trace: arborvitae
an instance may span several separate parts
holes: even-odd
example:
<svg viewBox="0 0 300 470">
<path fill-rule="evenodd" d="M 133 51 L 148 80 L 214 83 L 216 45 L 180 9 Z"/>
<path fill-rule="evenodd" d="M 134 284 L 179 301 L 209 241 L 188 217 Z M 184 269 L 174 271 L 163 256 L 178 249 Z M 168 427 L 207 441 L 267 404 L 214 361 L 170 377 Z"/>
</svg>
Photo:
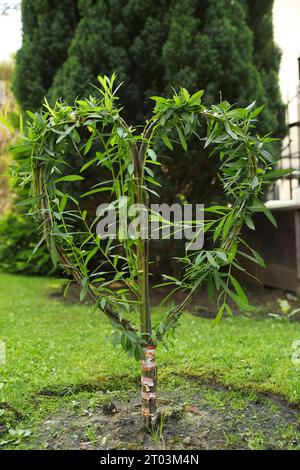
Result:
<svg viewBox="0 0 300 470">
<path fill-rule="evenodd" d="M 74 34 L 78 21 L 77 2 L 72 0 L 22 0 L 22 17 L 23 41 L 21 49 L 18 51 L 16 59 L 16 67 L 13 85 L 14 92 L 21 106 L 24 110 L 28 109 L 33 110 L 39 108 L 45 95 L 47 95 L 52 85 L 55 73 L 63 64 L 67 58 L 67 53 L 70 42 Z"/>
<path fill-rule="evenodd" d="M 271 8 L 273 1 L 217 0 L 134 0 L 96 0 L 92 1 L 79 1 L 80 20 L 69 48 L 68 57 L 56 74 L 50 94 L 53 99 L 60 96 L 70 99 L 91 93 L 91 86 L 98 74 L 116 71 L 120 79 L 125 81 L 130 90 L 124 90 L 122 98 L 130 110 L 128 118 L 138 122 L 150 111 L 152 104 L 147 97 L 153 93 L 170 94 L 170 85 L 182 84 L 192 89 L 204 88 L 208 91 L 205 101 L 214 102 L 222 92 L 222 98 L 243 105 L 253 98 L 259 103 L 267 105 L 263 118 L 263 126 L 267 129 L 282 129 L 283 108 L 280 99 L 278 83 L 279 54 L 273 40 Z"/>
<path fill-rule="evenodd" d="M 273 0 L 155 0 L 58 0 L 22 0 L 23 44 L 17 55 L 17 64 L 14 83 L 14 90 L 23 109 L 37 109 L 46 95 L 53 100 L 60 96 L 69 99 L 89 94 L 98 74 L 117 72 L 119 79 L 126 82 L 121 97 L 128 110 L 126 118 L 139 123 L 150 112 L 152 104 L 148 97 L 152 94 L 170 94 L 170 85 L 183 85 L 191 89 L 206 88 L 206 102 L 214 102 L 222 93 L 222 98 L 243 105 L 255 98 L 259 104 L 266 104 L 262 119 L 262 130 L 276 129 L 282 131 L 284 114 L 279 92 L 278 77 L 280 55 L 273 38 L 272 12 Z"/>
<path fill-rule="evenodd" d="M 111 0 L 105 1 L 79 1 L 81 20 L 78 25 L 68 52 L 68 58 L 56 75 L 50 94 L 52 101 L 59 96 L 69 99 L 88 94 L 92 91 L 91 85 L 99 73 L 109 73 L 116 71 L 120 80 L 126 81 L 126 87 L 119 93 L 129 112 L 125 115 L 129 121 L 140 122 L 149 112 L 153 104 L 147 97 L 153 94 L 170 94 L 172 86 L 183 85 L 192 90 L 203 88 L 207 90 L 205 101 L 210 104 L 221 97 L 242 106 L 255 98 L 258 104 L 266 104 L 262 119 L 261 131 L 266 132 L 272 129 L 283 130 L 283 109 L 278 88 L 278 52 L 274 44 L 272 33 L 272 20 L 264 13 L 265 22 L 268 26 L 268 37 L 260 43 L 256 38 L 257 22 L 251 20 L 251 11 L 243 0 L 168 0 L 159 0 L 155 2 L 148 0 Z M 203 162 L 198 144 L 191 147 L 189 164 L 182 168 L 181 150 L 175 148 L 175 154 L 180 152 L 175 164 L 166 174 L 165 187 L 171 199 L 178 195 L 188 200 L 204 201 L 217 193 L 214 183 L 215 167 Z M 264 11 L 269 11 L 272 2 L 268 1 L 268 8 Z"/>
</svg>

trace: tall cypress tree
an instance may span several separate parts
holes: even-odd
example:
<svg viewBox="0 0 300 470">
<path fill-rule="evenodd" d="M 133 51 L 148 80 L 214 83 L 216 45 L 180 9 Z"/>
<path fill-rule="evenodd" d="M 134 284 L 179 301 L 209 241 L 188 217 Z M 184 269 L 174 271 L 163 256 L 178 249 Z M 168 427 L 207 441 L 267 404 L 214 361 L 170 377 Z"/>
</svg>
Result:
<svg viewBox="0 0 300 470">
<path fill-rule="evenodd" d="M 34 110 L 40 107 L 44 97 L 48 92 L 52 85 L 55 73 L 63 64 L 67 58 L 67 51 L 77 25 L 78 19 L 77 2 L 72 0 L 22 0 L 22 18 L 23 40 L 21 49 L 18 51 L 16 59 L 16 68 L 13 83 L 13 89 L 15 94 L 23 109 L 29 109 Z"/>
<path fill-rule="evenodd" d="M 278 81 L 279 55 L 274 43 L 272 33 L 272 20 L 268 19 L 272 1 L 216 0 L 131 0 L 79 1 L 80 19 L 68 52 L 68 57 L 56 75 L 50 93 L 53 101 L 59 95 L 73 100 L 77 95 L 86 95 L 92 91 L 91 85 L 99 73 L 117 72 L 120 80 L 124 80 L 126 84 L 120 94 L 128 110 L 126 119 L 138 122 L 145 118 L 152 106 L 149 94 L 169 94 L 172 86 L 180 84 L 192 90 L 206 88 L 205 102 L 213 102 L 220 97 L 244 106 L 255 98 L 259 104 L 265 104 L 260 132 L 276 131 L 278 136 L 282 133 L 284 114 L 279 92 Z M 175 149 L 175 162 L 166 173 L 165 187 L 173 198 L 177 194 L 191 200 L 204 200 L 217 192 L 214 183 L 215 166 L 200 158 L 203 153 L 198 145 L 191 148 L 189 162 L 183 169 L 179 150 Z M 254 20 L 257 7 L 261 10 L 268 28 L 262 40 L 257 39 L 258 22 Z M 253 2 L 255 9 L 249 7 Z"/>
<path fill-rule="evenodd" d="M 91 0 L 85 1 L 79 0 L 80 19 L 68 52 L 68 57 L 56 74 L 50 93 L 53 99 L 59 96 L 73 99 L 78 95 L 88 94 L 91 90 L 90 85 L 99 73 L 110 73 L 114 70 L 118 73 L 119 79 L 126 81 L 122 98 L 130 111 L 129 119 L 140 121 L 149 111 L 152 105 L 148 97 L 152 93 L 170 93 L 170 84 L 176 85 L 180 83 L 192 89 L 202 87 L 207 90 L 206 101 L 215 101 L 221 92 L 223 98 L 243 105 L 253 98 L 266 106 L 263 118 L 265 129 L 282 130 L 283 111 L 278 85 L 279 53 L 273 41 L 271 8 L 273 0 L 254 1 L 238 0 L 158 0 L 154 3 L 150 0 Z M 256 22 L 257 14 L 261 20 Z"/>
<path fill-rule="evenodd" d="M 129 119 L 139 121 L 146 116 L 152 105 L 148 97 L 153 93 L 170 93 L 170 85 L 184 84 L 191 89 L 202 87 L 207 90 L 206 98 L 208 102 L 215 101 L 222 92 L 222 98 L 245 105 L 252 98 L 266 105 L 262 121 L 264 130 L 282 130 L 284 115 L 278 85 L 278 75 L 280 55 L 273 38 L 272 12 L 273 0 L 157 0 L 47 0 L 22 0 L 23 44 L 17 55 L 17 64 L 14 82 L 14 90 L 23 108 L 34 109 L 40 107 L 44 94 L 53 99 L 59 96 L 69 99 L 90 93 L 98 74 L 117 72 L 120 80 L 126 81 L 122 97 L 129 111 Z"/>
<path fill-rule="evenodd" d="M 98 74 L 111 74 L 114 70 L 118 75 L 118 79 L 124 81 L 126 85 L 119 92 L 129 111 L 128 119 L 138 122 L 150 111 L 152 104 L 148 97 L 157 92 L 164 90 L 165 84 L 164 67 L 162 61 L 162 50 L 167 34 L 167 17 L 169 13 L 170 0 L 132 0 L 84 1 L 78 0 L 81 18 L 69 49 L 68 58 L 55 77 L 50 96 L 54 101 L 57 96 L 63 96 L 73 100 L 78 94 L 85 95 L 92 91 L 91 83 L 95 83 Z"/>
</svg>

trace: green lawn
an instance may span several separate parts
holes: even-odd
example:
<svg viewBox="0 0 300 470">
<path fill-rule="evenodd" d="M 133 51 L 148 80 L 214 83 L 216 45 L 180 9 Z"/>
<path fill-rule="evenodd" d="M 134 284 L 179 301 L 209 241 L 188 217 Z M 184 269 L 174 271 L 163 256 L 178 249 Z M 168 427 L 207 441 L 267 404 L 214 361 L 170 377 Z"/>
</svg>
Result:
<svg viewBox="0 0 300 470">
<path fill-rule="evenodd" d="M 108 339 L 111 333 L 110 325 L 98 310 L 86 305 L 66 305 L 62 301 L 51 298 L 50 293 L 61 286 L 62 281 L 0 274 L 0 340 L 6 343 L 6 364 L 0 366 L 0 446 L 30 447 L 30 441 L 35 435 L 38 423 L 68 404 L 74 405 L 74 388 L 83 386 L 82 391 L 84 397 L 93 398 L 93 391 L 88 389 L 88 385 L 103 382 L 114 394 L 133 389 L 138 390 L 139 365 L 120 350 L 114 351 Z M 201 384 L 216 382 L 225 386 L 229 393 L 241 391 L 248 394 L 267 392 L 280 396 L 296 405 L 300 404 L 300 366 L 293 365 L 291 358 L 293 341 L 300 339 L 300 323 L 288 323 L 265 317 L 259 318 L 240 316 L 223 320 L 215 329 L 210 320 L 186 314 L 181 323 L 176 337 L 167 349 L 160 347 L 158 354 L 160 388 L 171 391 L 174 386 L 182 389 L 182 393 L 188 393 L 189 386 L 181 379 L 188 376 Z M 41 389 L 47 394 L 47 390 L 63 390 L 53 400 L 41 399 Z M 29 429 L 32 437 L 25 439 L 19 429 Z M 214 395 L 205 388 L 208 402 L 215 401 Z M 14 430 L 6 437 L 10 427 Z M 13 435 L 16 429 L 20 436 Z M 17 422 L 18 415 L 22 420 Z"/>
</svg>

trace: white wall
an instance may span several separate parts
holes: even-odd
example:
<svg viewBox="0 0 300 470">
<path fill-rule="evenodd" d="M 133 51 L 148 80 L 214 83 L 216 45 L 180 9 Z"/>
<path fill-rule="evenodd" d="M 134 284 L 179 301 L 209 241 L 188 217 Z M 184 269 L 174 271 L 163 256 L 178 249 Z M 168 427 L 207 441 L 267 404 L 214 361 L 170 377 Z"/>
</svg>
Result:
<svg viewBox="0 0 300 470">
<path fill-rule="evenodd" d="M 20 48 L 21 44 L 21 14 L 20 10 L 10 12 L 4 16 L 0 15 L 0 61 L 9 59 L 12 53 L 16 52 Z M 11 4 L 16 3 L 12 1 Z M 1 7 L 1 0 L 0 5 Z"/>
<path fill-rule="evenodd" d="M 275 41 L 282 51 L 282 57 L 280 71 L 280 85 L 282 97 L 284 102 L 289 104 L 288 108 L 289 112 L 289 122 L 297 122 L 300 118 L 298 108 L 298 100 L 296 96 L 299 84 L 298 59 L 300 56 L 300 0 L 275 0 L 273 13 Z M 291 131 L 292 147 L 292 152 L 296 154 L 299 148 L 299 134 L 296 127 Z M 283 199 L 289 199 L 289 183 L 285 182 L 281 187 L 281 192 L 280 197 Z M 297 187 L 298 183 L 294 179 L 292 187 Z M 287 140 L 283 143 L 287 145 Z"/>
</svg>

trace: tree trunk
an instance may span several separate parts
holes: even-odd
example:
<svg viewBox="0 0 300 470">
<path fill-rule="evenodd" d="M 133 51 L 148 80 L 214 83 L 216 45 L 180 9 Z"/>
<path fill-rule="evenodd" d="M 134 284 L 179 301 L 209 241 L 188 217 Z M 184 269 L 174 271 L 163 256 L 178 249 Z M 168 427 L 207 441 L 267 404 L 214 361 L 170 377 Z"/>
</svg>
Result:
<svg viewBox="0 0 300 470">
<path fill-rule="evenodd" d="M 142 361 L 141 372 L 141 383 L 142 405 L 142 410 L 144 426 L 148 431 L 156 428 L 158 420 L 157 403 L 157 366 L 155 358 L 156 352 L 156 346 L 149 345 L 144 348 L 143 347 L 144 357 Z"/>
<path fill-rule="evenodd" d="M 148 345 L 143 348 L 143 355 L 141 369 L 141 383 L 142 413 L 144 426 L 148 431 L 155 428 L 158 420 L 157 405 L 157 396 L 156 392 L 157 384 L 157 366 L 155 360 L 156 346 L 152 345 L 152 328 L 150 308 L 149 279 L 149 236 L 148 231 L 149 227 L 148 200 L 148 196 L 147 191 L 144 186 L 144 169 L 148 144 L 144 141 L 140 146 L 138 154 L 134 146 L 132 156 L 137 184 L 137 203 L 146 208 L 146 213 L 142 213 L 146 217 L 142 218 L 140 237 L 137 244 L 138 272 L 140 312 L 141 339 Z M 151 134 L 151 126 L 143 137 L 147 140 Z"/>
</svg>

